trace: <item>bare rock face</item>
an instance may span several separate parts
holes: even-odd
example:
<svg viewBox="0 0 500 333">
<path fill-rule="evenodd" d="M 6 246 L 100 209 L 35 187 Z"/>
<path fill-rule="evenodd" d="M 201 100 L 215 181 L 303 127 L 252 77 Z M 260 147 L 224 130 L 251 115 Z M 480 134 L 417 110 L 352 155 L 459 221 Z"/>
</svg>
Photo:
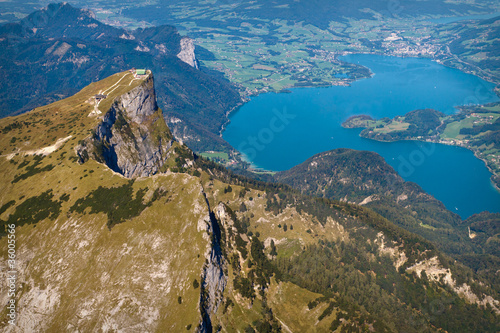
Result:
<svg viewBox="0 0 500 333">
<path fill-rule="evenodd" d="M 195 54 L 194 52 L 195 48 L 192 38 L 185 37 L 181 39 L 180 43 L 181 47 L 181 51 L 177 54 L 177 57 L 184 62 L 197 69 L 198 69 L 198 66 Z"/>
<path fill-rule="evenodd" d="M 158 111 L 154 86 L 154 79 L 151 73 L 142 85 L 124 94 L 116 101 L 112 107 L 125 112 L 130 121 L 140 124 L 145 123 L 152 115 Z"/>
<path fill-rule="evenodd" d="M 211 213 L 207 222 L 206 227 L 207 234 L 211 235 L 212 244 L 209 250 L 205 255 L 205 263 L 202 275 L 202 289 L 200 301 L 200 308 L 202 319 L 198 327 L 197 332 L 201 333 L 212 332 L 212 316 L 216 314 L 219 307 L 223 300 L 223 296 L 227 283 L 227 277 L 224 273 L 227 264 L 222 253 L 221 242 L 223 242 L 221 231 L 221 223 L 213 213 Z M 224 206 L 221 204 L 216 208 L 218 211 L 223 210 L 222 213 L 216 213 L 219 215 L 225 213 Z M 210 207 L 207 199 L 207 206 Z"/>
<path fill-rule="evenodd" d="M 76 152 L 80 159 L 80 164 L 91 158 L 104 163 L 113 170 L 129 178 L 150 176 L 161 171 L 169 155 L 174 140 L 164 121 L 161 110 L 157 106 L 153 78 L 151 74 L 142 84 L 117 98 L 114 102 L 102 121 L 95 129 L 93 135 L 76 148 Z"/>
</svg>

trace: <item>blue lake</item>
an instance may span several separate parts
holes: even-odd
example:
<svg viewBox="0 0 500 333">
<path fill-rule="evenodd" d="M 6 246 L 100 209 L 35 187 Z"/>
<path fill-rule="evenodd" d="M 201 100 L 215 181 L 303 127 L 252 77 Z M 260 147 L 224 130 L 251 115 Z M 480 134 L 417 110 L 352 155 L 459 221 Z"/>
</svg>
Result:
<svg viewBox="0 0 500 333">
<path fill-rule="evenodd" d="M 345 129 L 340 126 L 350 115 L 367 114 L 375 118 L 392 117 L 420 108 L 433 108 L 448 114 L 458 111 L 453 107 L 458 105 L 486 103 L 500 100 L 493 92 L 494 85 L 479 78 L 438 64 L 427 59 L 387 57 L 376 55 L 349 55 L 342 60 L 365 65 L 374 73 L 373 77 L 352 83 L 351 87 L 305 88 L 291 89 L 292 93 L 284 94 L 267 93 L 255 97 L 230 116 L 230 122 L 223 134 L 224 138 L 244 155 L 256 167 L 277 171 L 288 169 L 317 153 L 341 147 L 378 152 L 405 179 L 416 183 L 440 200 L 450 209 L 465 218 L 482 211 L 500 212 L 500 194 L 489 181 L 491 175 L 483 162 L 475 158 L 472 152 L 464 148 L 409 141 L 385 143 L 359 138 L 360 129 Z"/>
</svg>

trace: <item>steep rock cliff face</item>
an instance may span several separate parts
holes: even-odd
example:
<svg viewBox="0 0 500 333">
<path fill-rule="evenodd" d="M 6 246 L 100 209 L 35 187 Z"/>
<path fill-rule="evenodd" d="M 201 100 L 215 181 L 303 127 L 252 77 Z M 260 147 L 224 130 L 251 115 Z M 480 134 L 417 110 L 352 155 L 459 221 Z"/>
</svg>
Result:
<svg viewBox="0 0 500 333">
<path fill-rule="evenodd" d="M 110 109 L 105 115 L 102 121 L 95 129 L 92 135 L 77 147 L 76 151 L 82 164 L 90 158 L 92 158 L 105 164 L 113 170 L 129 178 L 149 176 L 160 172 L 171 152 L 171 148 L 174 141 L 172 136 L 163 119 L 161 110 L 157 106 L 153 78 L 151 74 L 142 84 L 117 98 L 113 103 Z"/>
<path fill-rule="evenodd" d="M 210 212 L 209 218 L 206 225 L 206 230 L 207 234 L 211 235 L 211 245 L 205 256 L 206 261 L 203 269 L 200 299 L 200 310 L 202 317 L 201 321 L 196 331 L 203 333 L 212 331 L 212 317 L 217 311 L 219 306 L 223 300 L 223 296 L 227 283 L 227 277 L 224 271 L 226 264 L 225 258 L 222 253 L 221 243 L 222 239 L 221 231 L 219 221 L 214 213 Z M 207 206 L 210 207 L 207 199 Z"/>
<path fill-rule="evenodd" d="M 184 62 L 197 69 L 198 69 L 198 66 L 195 54 L 194 52 L 195 48 L 193 41 L 193 40 L 187 37 L 183 37 L 180 42 L 181 50 L 177 55 L 178 58 Z"/>
</svg>

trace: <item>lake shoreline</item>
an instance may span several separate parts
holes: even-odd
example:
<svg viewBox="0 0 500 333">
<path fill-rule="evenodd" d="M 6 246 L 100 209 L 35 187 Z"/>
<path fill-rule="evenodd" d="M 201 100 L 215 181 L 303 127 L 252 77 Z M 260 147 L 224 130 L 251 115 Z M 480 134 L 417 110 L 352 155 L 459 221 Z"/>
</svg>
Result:
<svg viewBox="0 0 500 333">
<path fill-rule="evenodd" d="M 436 128 L 432 129 L 426 129 L 427 134 L 425 135 L 419 132 L 421 124 L 413 124 L 413 129 L 409 128 L 410 124 L 406 121 L 406 117 L 412 113 L 428 113 L 428 118 L 432 115 L 439 116 L 439 112 L 435 110 L 418 110 L 412 111 L 404 115 L 394 117 L 392 120 L 374 119 L 368 115 L 358 115 L 350 117 L 340 125 L 344 128 L 351 129 L 360 128 L 365 129 L 359 133 L 360 137 L 381 142 L 396 142 L 406 140 L 432 143 L 465 148 L 473 152 L 475 158 L 483 162 L 491 174 L 490 180 L 495 189 L 500 193 L 500 165 L 495 165 L 496 161 L 496 153 L 498 156 L 498 149 L 493 148 L 483 151 L 478 147 L 477 138 L 482 136 L 483 132 L 479 132 L 476 136 L 466 136 L 460 137 L 451 135 L 446 131 L 448 124 L 457 124 L 467 129 L 465 122 L 468 119 L 476 119 L 477 122 L 487 117 L 481 118 L 481 111 L 485 114 L 498 114 L 498 110 L 500 103 L 491 103 L 470 107 L 457 107 L 460 111 L 456 114 L 447 116 L 441 119 L 439 124 L 435 124 Z M 488 123 L 491 127 L 495 120 L 495 116 L 490 116 Z"/>
<path fill-rule="evenodd" d="M 477 151 L 470 147 L 457 144 L 446 143 L 435 140 L 426 140 L 414 138 L 409 138 L 402 140 L 385 140 L 373 138 L 363 136 L 362 137 L 360 133 L 360 137 L 384 143 L 388 143 L 406 141 L 413 141 L 427 143 L 431 143 L 440 144 L 448 146 L 458 147 L 467 149 L 472 152 L 477 159 L 483 162 L 489 171 L 491 175 L 490 180 L 493 187 L 500 193 L 500 185 L 496 184 L 494 180 L 494 176 L 500 176 L 493 172 L 493 169 L 488 165 L 487 161 L 479 156 Z M 351 127 L 346 127 L 342 126 L 345 128 L 349 128 Z"/>
<path fill-rule="evenodd" d="M 468 95 L 474 97 L 477 85 L 486 88 L 478 98 L 480 104 L 500 101 L 498 95 L 493 92 L 494 84 L 456 69 L 444 66 L 428 58 L 390 57 L 373 54 L 356 54 L 342 60 L 368 67 L 374 75 L 371 80 L 358 80 L 349 87 L 330 86 L 323 89 L 292 88 L 293 94 L 261 94 L 252 98 L 229 115 L 230 122 L 222 133 L 224 139 L 239 150 L 242 165 L 248 171 L 254 169 L 272 171 L 287 170 L 318 153 L 338 148 L 372 151 L 380 155 L 407 180 L 418 183 L 424 190 L 447 204 L 449 208 L 459 207 L 462 215 L 473 214 L 485 210 L 495 211 L 500 202 L 499 191 L 491 185 L 491 170 L 469 150 L 463 150 L 471 155 L 440 148 L 433 156 L 425 156 L 426 163 L 423 167 L 417 164 L 409 177 L 400 170 L 399 158 L 409 158 L 426 151 L 412 144 L 390 145 L 368 143 L 373 141 L 359 138 L 359 132 L 348 134 L 340 125 L 351 115 L 368 114 L 375 118 L 392 117 L 424 107 L 435 108 L 449 115 L 457 113 L 455 107 L 467 102 Z M 285 126 L 273 130 L 275 114 L 272 109 L 286 112 L 297 118 Z M 483 193 L 472 200 L 460 193 Z M 462 165 L 450 175 L 445 173 L 446 168 L 453 168 Z M 450 194 L 445 183 L 452 184 L 456 189 Z M 426 175 L 439 175 L 435 180 L 425 179 Z M 485 203 L 475 202 L 479 199 Z"/>
<path fill-rule="evenodd" d="M 273 93 L 278 94 L 286 94 L 293 93 L 293 90 L 297 89 L 318 88 L 329 88 L 337 86 L 345 86 L 350 87 L 352 83 L 361 81 L 366 79 L 373 78 L 376 74 L 368 67 L 362 65 L 370 70 L 370 75 L 365 77 L 355 79 L 341 80 L 328 85 L 306 85 L 298 87 L 293 86 L 285 88 L 281 91 L 260 91 L 250 94 L 241 94 L 242 101 L 226 112 L 224 121 L 219 130 L 219 137 L 223 138 L 223 133 L 231 122 L 230 117 L 233 115 L 253 98 L 265 94 Z M 354 53 L 345 53 L 345 52 L 337 56 L 360 55 L 377 55 L 387 57 L 401 58 L 424 59 L 430 60 L 435 63 L 448 68 L 458 70 L 463 73 L 475 76 L 485 81 L 497 85 L 493 91 L 500 99 L 500 83 L 497 81 L 491 80 L 491 77 L 480 75 L 478 73 L 474 73 L 443 63 L 442 60 L 434 57 L 417 57 L 401 55 L 388 55 L 378 52 Z M 233 148 L 237 155 L 241 154 L 238 150 Z M 237 159 L 236 164 L 242 164 Z M 265 170 L 269 172 L 273 170 Z"/>
</svg>

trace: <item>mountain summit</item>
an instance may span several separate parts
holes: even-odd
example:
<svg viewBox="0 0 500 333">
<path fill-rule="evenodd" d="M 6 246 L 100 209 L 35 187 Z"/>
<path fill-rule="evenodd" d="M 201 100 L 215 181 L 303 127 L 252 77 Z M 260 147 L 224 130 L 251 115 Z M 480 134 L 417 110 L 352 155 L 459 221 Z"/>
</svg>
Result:
<svg viewBox="0 0 500 333">
<path fill-rule="evenodd" d="M 45 8 L 32 13 L 18 23 L 11 23 L 3 26 L 0 30 L 3 33 L 7 32 L 16 33 L 21 37 L 48 38 L 56 38 L 63 36 L 66 38 L 76 38 L 84 40 L 94 40 L 106 36 L 106 38 L 119 36 L 120 29 L 108 26 L 97 20 L 95 15 L 92 11 L 85 9 L 78 9 L 65 2 L 57 4 L 50 4 Z"/>
<path fill-rule="evenodd" d="M 147 73 L 145 79 L 136 87 L 115 99 L 99 125 L 92 131 L 92 135 L 81 143 L 76 149 L 81 163 L 85 162 L 90 158 L 103 162 L 113 170 L 122 174 L 127 177 L 150 176 L 163 169 L 168 158 L 174 141 L 172 136 L 164 121 L 161 109 L 157 105 L 152 73 Z M 134 73 L 127 73 L 120 79 L 118 87 L 134 84 Z M 107 95 L 96 95 L 107 99 Z"/>
</svg>

